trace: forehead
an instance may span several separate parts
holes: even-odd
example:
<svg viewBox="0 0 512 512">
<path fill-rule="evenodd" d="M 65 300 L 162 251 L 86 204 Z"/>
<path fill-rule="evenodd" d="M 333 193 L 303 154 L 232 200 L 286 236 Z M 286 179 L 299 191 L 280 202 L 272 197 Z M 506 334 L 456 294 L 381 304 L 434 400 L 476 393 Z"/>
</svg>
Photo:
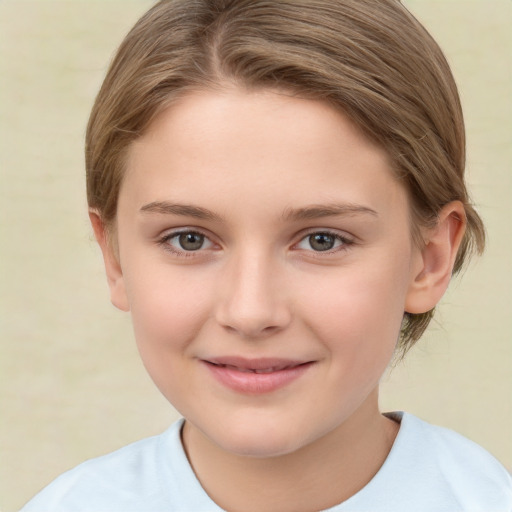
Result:
<svg viewBox="0 0 512 512">
<path fill-rule="evenodd" d="M 134 143 L 135 147 L 143 143 L 162 141 L 166 136 L 168 143 L 171 136 L 184 151 L 190 146 L 202 145 L 207 149 L 217 149 L 219 141 L 228 149 L 245 149 L 239 142 L 253 141 L 254 146 L 272 143 L 294 147 L 299 154 L 315 145 L 317 149 L 327 148 L 336 138 L 336 145 L 349 145 L 357 142 L 365 152 L 365 156 L 377 155 L 379 159 L 387 154 L 378 144 L 371 141 L 347 116 L 324 101 L 300 97 L 284 90 L 268 89 L 247 90 L 229 85 L 220 90 L 197 91 L 177 97 L 169 107 L 161 112 L 153 121 L 140 139 Z M 276 140 L 272 127 L 279 129 L 280 137 Z M 226 146 L 230 136 L 232 144 L 230 148 Z"/>
<path fill-rule="evenodd" d="M 262 91 L 250 92 L 235 89 L 221 92 L 197 92 L 183 97 L 157 117 L 144 135 L 129 148 L 127 171 L 120 195 L 130 193 L 130 202 L 139 203 L 185 197 L 213 204 L 217 195 L 221 199 L 217 205 L 222 210 L 228 207 L 221 202 L 228 199 L 232 207 L 235 203 L 252 204 L 257 209 L 295 208 L 299 203 L 318 204 L 337 202 L 356 203 L 371 202 L 375 208 L 382 208 L 404 195 L 404 190 L 394 177 L 387 153 L 367 137 L 345 116 L 324 102 L 300 98 L 279 91 Z"/>
</svg>

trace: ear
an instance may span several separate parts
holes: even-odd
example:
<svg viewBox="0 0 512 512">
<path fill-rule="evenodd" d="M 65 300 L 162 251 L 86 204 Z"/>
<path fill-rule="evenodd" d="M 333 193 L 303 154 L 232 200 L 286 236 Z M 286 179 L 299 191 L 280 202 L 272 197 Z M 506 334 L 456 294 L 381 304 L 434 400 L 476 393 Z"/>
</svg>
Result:
<svg viewBox="0 0 512 512">
<path fill-rule="evenodd" d="M 419 249 L 419 256 L 418 263 L 413 271 L 413 277 L 406 297 L 405 312 L 416 314 L 424 313 L 433 309 L 443 296 L 449 284 L 456 256 L 465 231 L 466 221 L 464 206 L 460 201 L 454 201 L 444 206 L 439 214 L 438 221 L 435 227 L 427 230 L 424 234 L 425 245 Z"/>
<path fill-rule="evenodd" d="M 94 209 L 89 209 L 89 217 L 94 231 L 95 237 L 102 251 L 110 294 L 112 304 L 122 311 L 129 311 L 130 309 L 125 287 L 124 279 L 121 266 L 118 257 L 106 230 L 105 226 L 98 211 Z"/>
</svg>

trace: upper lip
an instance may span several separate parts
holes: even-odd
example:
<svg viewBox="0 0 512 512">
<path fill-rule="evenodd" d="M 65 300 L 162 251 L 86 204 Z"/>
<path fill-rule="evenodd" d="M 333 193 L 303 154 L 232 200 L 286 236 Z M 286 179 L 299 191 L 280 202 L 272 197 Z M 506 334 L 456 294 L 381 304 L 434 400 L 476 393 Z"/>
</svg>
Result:
<svg viewBox="0 0 512 512">
<path fill-rule="evenodd" d="M 277 371 L 298 366 L 313 361 L 278 358 L 246 358 L 238 356 L 222 356 L 220 357 L 216 357 L 204 359 L 205 362 L 220 366 L 232 367 L 238 369 L 247 371 L 256 370 Z"/>
</svg>

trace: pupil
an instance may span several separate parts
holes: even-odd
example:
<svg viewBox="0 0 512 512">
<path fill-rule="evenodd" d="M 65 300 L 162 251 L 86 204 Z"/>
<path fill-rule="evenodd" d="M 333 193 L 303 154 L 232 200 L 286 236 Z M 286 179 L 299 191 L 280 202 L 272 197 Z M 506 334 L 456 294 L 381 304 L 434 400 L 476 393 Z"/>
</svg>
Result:
<svg viewBox="0 0 512 512">
<path fill-rule="evenodd" d="M 199 249 L 202 247 L 204 240 L 204 236 L 200 234 L 196 233 L 184 233 L 179 236 L 179 243 L 182 248 L 189 251 L 194 251 Z"/>
<path fill-rule="evenodd" d="M 314 234 L 309 237 L 309 242 L 312 248 L 317 251 L 324 251 L 332 249 L 334 246 L 335 241 L 333 236 L 326 234 Z"/>
</svg>

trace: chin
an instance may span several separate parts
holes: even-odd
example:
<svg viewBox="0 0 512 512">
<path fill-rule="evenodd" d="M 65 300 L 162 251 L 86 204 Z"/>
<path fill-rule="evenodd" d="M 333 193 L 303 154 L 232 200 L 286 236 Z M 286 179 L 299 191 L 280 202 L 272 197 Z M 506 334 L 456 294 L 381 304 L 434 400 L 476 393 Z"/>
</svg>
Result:
<svg viewBox="0 0 512 512">
<path fill-rule="evenodd" d="M 241 457 L 260 458 L 267 458 L 283 456 L 295 451 L 302 445 L 299 443 L 291 443 L 289 439 L 283 439 L 278 437 L 266 435 L 268 434 L 260 431 L 256 436 L 245 436 L 237 435 L 236 439 L 230 438 L 221 448 L 231 453 Z"/>
<path fill-rule="evenodd" d="M 298 425 L 282 425 L 273 421 L 257 421 L 249 419 L 231 424 L 229 428 L 212 434 L 212 438 L 218 446 L 227 452 L 243 457 L 264 458 L 283 456 L 296 451 L 306 445 L 309 441 L 303 429 L 297 429 Z"/>
</svg>

